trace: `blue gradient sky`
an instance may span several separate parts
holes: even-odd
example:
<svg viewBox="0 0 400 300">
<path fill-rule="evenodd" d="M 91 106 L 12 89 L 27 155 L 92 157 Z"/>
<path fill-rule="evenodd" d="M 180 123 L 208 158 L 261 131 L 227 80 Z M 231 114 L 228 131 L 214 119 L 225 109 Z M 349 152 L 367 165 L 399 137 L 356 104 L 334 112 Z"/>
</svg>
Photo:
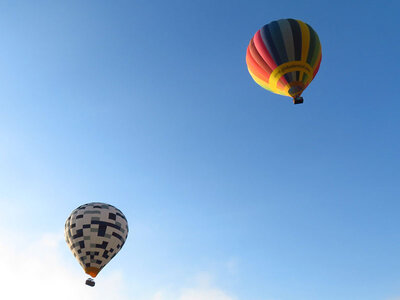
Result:
<svg viewBox="0 0 400 300">
<path fill-rule="evenodd" d="M 257 1 L 156 1 L 0 1 L 0 200 L 4 208 L 2 226 L 32 242 L 45 233 L 62 234 L 65 220 L 71 211 L 82 203 L 97 201 L 107 202 L 120 208 L 128 218 L 132 229 L 125 247 L 101 274 L 121 270 L 128 299 L 167 299 L 154 296 L 157 291 L 190 287 L 195 278 L 205 275 L 207 283 L 231 297 L 218 299 L 258 300 L 391 300 L 400 298 L 399 157 L 400 100 L 396 96 L 400 46 L 398 38 L 400 4 L 394 1 Z M 263 25 L 273 20 L 288 17 L 304 20 L 316 30 L 321 40 L 323 57 L 319 73 L 304 94 L 305 104 L 293 106 L 290 99 L 269 93 L 255 84 L 246 70 L 245 53 L 250 38 Z M 63 244 L 60 256 L 79 270 L 79 266 Z"/>
</svg>

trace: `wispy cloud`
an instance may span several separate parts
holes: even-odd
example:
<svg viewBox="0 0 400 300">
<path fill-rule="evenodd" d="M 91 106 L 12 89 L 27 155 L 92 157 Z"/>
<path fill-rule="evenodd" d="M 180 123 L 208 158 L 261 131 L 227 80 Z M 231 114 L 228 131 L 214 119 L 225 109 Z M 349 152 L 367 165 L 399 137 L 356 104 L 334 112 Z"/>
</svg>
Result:
<svg viewBox="0 0 400 300">
<path fill-rule="evenodd" d="M 123 292 L 123 284 L 122 275 L 116 272 L 102 278 L 101 285 L 91 288 L 84 285 L 85 278 L 77 268 L 70 267 L 62 256 L 62 252 L 59 247 L 64 246 L 63 235 L 44 235 L 38 240 L 26 244 L 26 241 L 21 237 L 4 231 L 0 233 L 2 237 L 0 241 L 0 280 L 2 288 L 2 298 L 10 300 L 29 299 L 53 300 L 82 299 L 129 299 Z"/>
<path fill-rule="evenodd" d="M 179 299 L 182 300 L 202 300 L 206 299 L 211 300 L 231 300 L 235 299 L 231 297 L 226 294 L 226 293 L 219 289 L 213 288 L 194 288 L 190 289 L 183 289 L 181 295 Z"/>
<path fill-rule="evenodd" d="M 213 278 L 212 274 L 206 272 L 202 272 L 194 276 L 195 280 L 191 287 L 177 288 L 174 289 L 172 288 L 160 291 L 155 294 L 152 300 L 235 300 L 237 299 L 221 289 L 213 286 Z"/>
<path fill-rule="evenodd" d="M 9 300 L 30 299 L 50 300 L 91 299 L 144 300 L 237 300 L 226 292 L 212 285 L 213 280 L 211 274 L 204 272 L 197 274 L 193 283 L 189 286 L 179 285 L 175 288 L 162 289 L 153 291 L 141 291 L 145 294 L 154 296 L 139 299 L 129 294 L 129 287 L 120 272 L 104 274 L 96 280 L 96 288 L 87 287 L 84 283 L 85 277 L 79 268 L 78 264 L 74 265 L 73 258 L 65 259 L 65 249 L 60 247 L 66 247 L 62 232 L 55 234 L 45 234 L 35 240 L 25 237 L 20 233 L 16 234 L 3 228 L 0 232 L 1 237 L 0 244 L 0 280 L 2 288 L 2 298 Z"/>
<path fill-rule="evenodd" d="M 177 291 L 160 291 L 155 294 L 152 300 L 234 300 L 236 299 L 220 289 L 216 288 L 208 287 L 194 287 L 192 288 L 184 288 Z"/>
</svg>

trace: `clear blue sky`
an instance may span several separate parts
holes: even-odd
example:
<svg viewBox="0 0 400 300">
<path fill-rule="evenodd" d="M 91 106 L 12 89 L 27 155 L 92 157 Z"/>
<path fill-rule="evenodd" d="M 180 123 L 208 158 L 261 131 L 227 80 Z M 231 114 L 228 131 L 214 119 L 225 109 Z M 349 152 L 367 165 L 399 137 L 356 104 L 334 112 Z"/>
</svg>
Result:
<svg viewBox="0 0 400 300">
<path fill-rule="evenodd" d="M 62 233 L 65 219 L 80 204 L 96 201 L 108 202 L 120 208 L 128 218 L 132 229 L 124 248 L 99 276 L 121 269 L 129 299 L 154 294 L 158 289 L 189 286 L 197 274 L 207 274 L 215 287 L 237 300 L 400 300 L 400 197 L 399 127 L 400 99 L 396 94 L 400 47 L 398 14 L 400 6 L 396 1 L 217 1 L 147 1 L 0 1 L 0 200 L 3 206 L 3 225 L 32 241 L 45 233 Z M 290 99 L 267 92 L 255 84 L 247 72 L 245 54 L 249 40 L 260 27 L 273 20 L 289 17 L 299 19 L 311 25 L 319 33 L 323 56 L 320 71 L 304 94 L 305 104 L 294 106 Z M 80 268 L 64 244 L 60 253 L 67 263 Z"/>
</svg>

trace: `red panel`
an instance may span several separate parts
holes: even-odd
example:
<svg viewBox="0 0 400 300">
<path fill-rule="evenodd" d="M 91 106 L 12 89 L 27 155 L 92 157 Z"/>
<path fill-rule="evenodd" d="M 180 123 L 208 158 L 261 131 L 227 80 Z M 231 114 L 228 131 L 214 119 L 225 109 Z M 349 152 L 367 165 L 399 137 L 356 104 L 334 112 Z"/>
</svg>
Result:
<svg viewBox="0 0 400 300">
<path fill-rule="evenodd" d="M 259 66 L 252 56 L 250 52 L 249 48 L 247 49 L 246 62 L 247 64 L 252 73 L 258 77 L 259 78 L 267 82 L 268 82 L 270 73 L 269 75 L 263 68 L 262 68 Z"/>
<path fill-rule="evenodd" d="M 247 50 L 251 52 L 250 53 L 252 57 L 257 63 L 260 67 L 264 69 L 268 74 L 268 79 L 269 77 L 269 76 L 272 72 L 272 70 L 268 65 L 263 59 L 258 52 L 254 44 L 254 42 L 253 37 L 250 42 Z"/>
<path fill-rule="evenodd" d="M 321 54 L 320 59 L 315 70 L 313 74 L 313 78 L 314 78 L 319 70 L 320 64 L 321 64 L 322 56 Z"/>
<path fill-rule="evenodd" d="M 282 90 L 283 90 L 286 85 L 287 85 L 287 81 L 285 77 L 284 78 L 284 74 L 279 80 L 277 83 L 277 87 Z"/>
<path fill-rule="evenodd" d="M 254 34 L 253 41 L 254 39 L 254 44 L 258 52 L 265 62 L 267 63 L 271 70 L 274 70 L 277 66 L 271 55 L 268 51 L 262 39 L 260 32 L 260 30 L 259 29 L 255 35 Z"/>
</svg>

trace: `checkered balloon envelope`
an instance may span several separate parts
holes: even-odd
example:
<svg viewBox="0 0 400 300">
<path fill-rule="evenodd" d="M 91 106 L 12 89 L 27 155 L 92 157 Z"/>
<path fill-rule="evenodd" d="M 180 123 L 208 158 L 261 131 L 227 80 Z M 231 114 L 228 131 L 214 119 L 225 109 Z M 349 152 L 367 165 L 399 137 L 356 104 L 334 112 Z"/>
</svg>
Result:
<svg viewBox="0 0 400 300">
<path fill-rule="evenodd" d="M 107 263 L 117 254 L 124 244 L 128 235 L 128 225 L 127 220 L 123 213 L 118 209 L 111 205 L 103 203 L 89 203 L 80 206 L 73 211 L 66 221 L 65 226 L 65 235 L 66 241 L 73 254 L 80 264 L 86 273 L 94 278 Z"/>
</svg>

